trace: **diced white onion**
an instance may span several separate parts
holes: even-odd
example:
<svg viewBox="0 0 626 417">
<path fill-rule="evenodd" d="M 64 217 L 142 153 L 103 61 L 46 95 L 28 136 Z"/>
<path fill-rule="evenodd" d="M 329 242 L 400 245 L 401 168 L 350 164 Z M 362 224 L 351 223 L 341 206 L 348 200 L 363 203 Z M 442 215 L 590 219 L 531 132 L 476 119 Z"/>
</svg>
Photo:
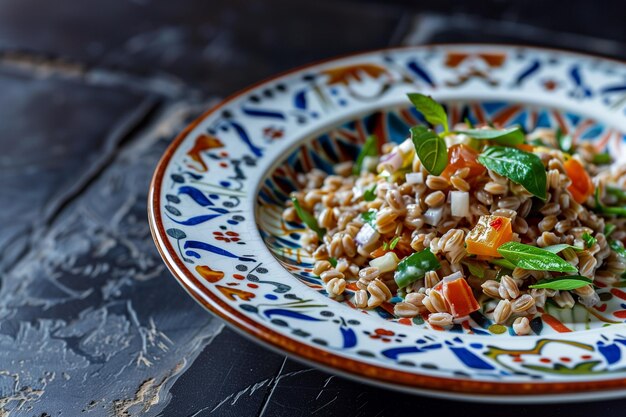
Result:
<svg viewBox="0 0 626 417">
<path fill-rule="evenodd" d="M 378 232 L 367 223 L 365 223 L 361 228 L 357 234 L 355 238 L 356 243 L 363 246 L 368 246 L 377 241 L 380 236 Z"/>
<path fill-rule="evenodd" d="M 465 217 L 469 215 L 469 193 L 461 191 L 451 191 L 450 194 L 451 214 L 455 217 Z"/>
<path fill-rule="evenodd" d="M 443 216 L 443 207 L 438 207 L 440 208 L 429 208 L 424 214 L 424 219 L 425 223 L 426 223 L 433 226 L 437 226 L 441 220 Z"/>
<path fill-rule="evenodd" d="M 379 161 L 379 157 L 377 156 L 365 156 L 363 160 L 362 169 L 362 171 L 371 172 L 375 172 Z"/>
<path fill-rule="evenodd" d="M 414 145 L 411 139 L 409 138 L 408 138 L 398 146 L 398 148 L 403 155 L 410 154 L 410 153 L 414 152 Z"/>
<path fill-rule="evenodd" d="M 397 255 L 393 252 L 387 252 L 386 254 L 380 257 L 373 259 L 369 262 L 370 266 L 375 267 L 379 269 L 381 273 L 395 271 L 399 262 Z"/>
<path fill-rule="evenodd" d="M 450 147 L 457 144 L 469 144 L 471 139 L 470 137 L 464 134 L 457 134 L 453 135 L 446 135 L 445 140 L 447 147 Z"/>
<path fill-rule="evenodd" d="M 406 183 L 411 184 L 423 184 L 424 182 L 424 177 L 422 172 L 417 172 L 415 173 L 407 173 L 406 176 Z"/>
<path fill-rule="evenodd" d="M 387 171 L 392 174 L 402 167 L 403 161 L 402 155 L 397 151 L 381 157 L 380 162 L 377 168 L 377 172 Z"/>
<path fill-rule="evenodd" d="M 443 278 L 442 282 L 450 282 L 455 280 L 459 278 L 463 278 L 463 275 L 461 271 L 457 271 Z"/>
</svg>

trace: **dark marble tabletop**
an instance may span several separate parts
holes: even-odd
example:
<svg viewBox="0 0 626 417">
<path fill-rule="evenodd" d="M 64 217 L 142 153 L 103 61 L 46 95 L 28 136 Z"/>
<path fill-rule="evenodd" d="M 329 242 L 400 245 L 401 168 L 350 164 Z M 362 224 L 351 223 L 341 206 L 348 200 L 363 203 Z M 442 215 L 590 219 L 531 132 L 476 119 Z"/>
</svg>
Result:
<svg viewBox="0 0 626 417">
<path fill-rule="evenodd" d="M 488 1 L 479 3 L 458 1 L 343 1 L 133 0 L 78 2 L 70 0 L 0 0 L 0 291 L 0 416 L 310 416 L 390 416 L 402 414 L 509 416 L 550 413 L 555 416 L 624 416 L 624 400 L 568 405 L 483 405 L 440 400 L 396 393 L 330 375 L 270 352 L 230 330 L 196 304 L 170 276 L 155 249 L 147 226 L 146 201 L 149 181 L 157 160 L 177 132 L 213 102 L 251 83 L 290 67 L 340 54 L 397 45 L 436 42 L 506 42 L 554 46 L 626 59 L 625 9 L 622 2 L 544 1 Z"/>
</svg>

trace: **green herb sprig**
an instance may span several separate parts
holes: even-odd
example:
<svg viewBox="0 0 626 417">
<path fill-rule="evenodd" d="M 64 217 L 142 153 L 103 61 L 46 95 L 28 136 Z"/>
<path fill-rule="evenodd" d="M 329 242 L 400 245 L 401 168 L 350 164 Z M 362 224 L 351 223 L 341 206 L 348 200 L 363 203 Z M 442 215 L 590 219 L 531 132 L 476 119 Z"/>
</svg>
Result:
<svg viewBox="0 0 626 417">
<path fill-rule="evenodd" d="M 550 271 L 559 272 L 569 272 L 576 273 L 577 269 L 556 254 L 544 249 L 516 242 L 507 242 L 499 247 L 497 250 L 503 257 L 517 267 L 528 270 Z"/>
<path fill-rule="evenodd" d="M 496 146 L 492 146 L 483 151 L 478 157 L 478 161 L 487 168 L 501 175 L 522 186 L 528 191 L 542 200 L 546 200 L 546 192 L 547 176 L 545 168 L 537 155 L 514 148 Z"/>
<path fill-rule="evenodd" d="M 448 154 L 445 140 L 432 130 L 424 126 L 415 126 L 410 129 L 411 137 L 418 157 L 426 170 L 433 175 L 440 175 L 445 169 L 448 163 Z"/>
<path fill-rule="evenodd" d="M 573 276 L 565 276 L 549 279 L 540 280 L 535 284 L 529 285 L 529 289 L 530 288 L 560 290 L 568 291 L 566 290 L 572 290 L 583 287 L 592 283 L 593 281 L 586 277 L 578 275 Z"/>
</svg>

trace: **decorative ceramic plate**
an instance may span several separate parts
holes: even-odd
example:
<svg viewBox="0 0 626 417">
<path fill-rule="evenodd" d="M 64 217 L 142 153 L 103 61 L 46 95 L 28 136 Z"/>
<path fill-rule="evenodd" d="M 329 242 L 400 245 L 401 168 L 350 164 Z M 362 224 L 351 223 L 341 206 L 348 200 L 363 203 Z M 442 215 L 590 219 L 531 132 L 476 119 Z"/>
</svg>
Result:
<svg viewBox="0 0 626 417">
<path fill-rule="evenodd" d="M 394 317 L 392 300 L 371 311 L 358 310 L 352 303 L 352 287 L 341 302 L 328 297 L 319 278 L 311 274 L 312 259 L 299 245 L 303 225 L 285 222 L 280 215 L 289 193 L 296 188 L 295 176 L 314 167 L 330 172 L 335 163 L 353 158 L 370 132 L 395 143 L 406 139 L 408 128 L 420 121 L 404 94 L 419 91 L 445 103 L 452 121 L 493 122 L 503 125 L 521 124 L 528 132 L 537 127 L 561 127 L 579 141 L 590 141 L 624 160 L 626 121 L 626 64 L 601 58 L 553 50 L 514 46 L 470 45 L 439 45 L 378 51 L 346 57 L 294 70 L 238 93 L 211 110 L 183 131 L 165 153 L 154 175 L 149 203 L 150 221 L 156 244 L 173 275 L 197 301 L 245 334 L 281 352 L 323 368 L 362 381 L 417 393 L 485 401 L 554 401 L 608 398 L 626 395 L 626 291 L 616 287 L 599 289 L 602 303 L 593 308 L 577 307 L 565 310 L 548 306 L 531 322 L 532 334 L 523 337 L 479 314 L 449 330 L 433 329 L 419 316 L 413 319 Z"/>
</svg>

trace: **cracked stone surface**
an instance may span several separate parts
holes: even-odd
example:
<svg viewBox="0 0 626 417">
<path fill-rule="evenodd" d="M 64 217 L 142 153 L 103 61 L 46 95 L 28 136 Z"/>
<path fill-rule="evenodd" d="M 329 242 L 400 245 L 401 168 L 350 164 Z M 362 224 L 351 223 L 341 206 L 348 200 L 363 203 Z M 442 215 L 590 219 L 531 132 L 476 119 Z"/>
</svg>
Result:
<svg viewBox="0 0 626 417">
<path fill-rule="evenodd" d="M 169 387 L 184 368 L 221 329 L 223 325 L 193 302 L 169 275 L 154 246 L 146 220 L 146 198 L 152 170 L 172 136 L 188 118 L 207 105 L 178 103 L 168 106 L 158 114 L 158 121 L 126 148 L 114 155 L 114 160 L 92 184 L 69 204 L 32 246 L 29 252 L 4 275 L 0 292 L 0 404 L 6 414 L 41 415 L 41 414 L 78 416 L 83 410 L 91 410 L 94 415 L 119 416 L 134 415 L 152 410 L 155 414 L 166 402 Z"/>
<path fill-rule="evenodd" d="M 9 202 L 0 213 L 0 271 L 9 267 L 29 243 L 32 234 L 43 226 L 58 207 L 64 196 L 71 192 L 88 176 L 106 162 L 106 156 L 123 138 L 124 125 L 146 111 L 152 103 L 147 97 L 123 91 L 98 88 L 62 80 L 36 79 L 0 71 L 0 121 L 1 125 L 0 142 L 3 151 L 0 157 L 0 202 Z"/>
<path fill-rule="evenodd" d="M 550 414 L 556 416 L 623 415 L 625 401 L 537 406 L 490 406 L 433 399 L 392 392 L 321 372 L 259 346 L 229 329 L 198 306 L 169 275 L 152 242 L 147 224 L 146 203 L 149 180 L 158 159 L 177 132 L 216 99 L 281 70 L 331 56 L 391 45 L 465 41 L 530 43 L 594 52 L 620 58 L 626 58 L 623 3 L 608 1 L 580 12 L 581 0 L 554 1 L 550 5 L 489 0 L 481 6 L 456 0 L 434 2 L 323 0 L 318 2 L 219 0 L 209 2 L 198 0 L 145 0 L 95 1 L 86 6 L 72 1 L 4 0 L 0 2 L 0 146 L 0 233 L 0 417 L 88 416 L 119 417 L 142 416 L 391 416 L 409 413 L 476 416 L 517 416 Z"/>
<path fill-rule="evenodd" d="M 373 49 L 386 46 L 395 31 L 400 15 L 400 9 L 365 5 L 357 7 L 322 0 L 314 3 L 279 0 L 253 2 L 242 0 L 216 1 L 191 0 L 182 2 L 163 0 L 110 1 L 106 7 L 79 7 L 71 0 L 44 2 L 37 0 L 7 0 L 0 10 L 0 49 L 33 51 L 44 54 L 52 51 L 72 61 L 176 81 L 182 80 L 214 94 L 225 95 L 254 82 L 294 66 L 360 49 Z M 23 27 L 37 27 L 32 31 L 23 31 Z M 42 9 L 39 13 L 31 13 L 34 7 Z"/>
</svg>

